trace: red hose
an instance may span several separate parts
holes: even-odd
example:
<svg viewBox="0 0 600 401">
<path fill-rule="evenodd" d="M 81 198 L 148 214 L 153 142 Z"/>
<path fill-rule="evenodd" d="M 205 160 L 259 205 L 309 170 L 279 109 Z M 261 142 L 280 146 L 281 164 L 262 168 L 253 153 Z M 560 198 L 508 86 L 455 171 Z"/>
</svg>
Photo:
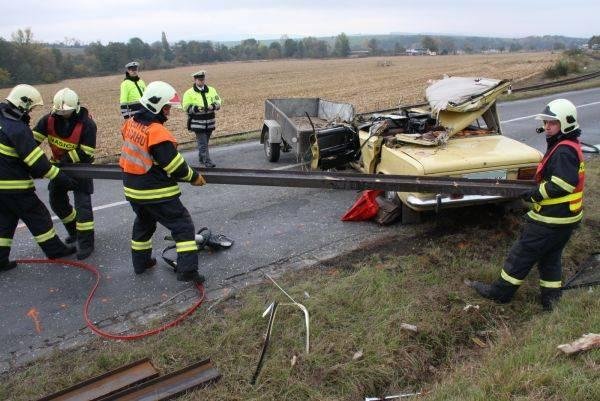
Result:
<svg viewBox="0 0 600 401">
<path fill-rule="evenodd" d="M 117 334 L 106 332 L 99 328 L 90 320 L 88 312 L 89 306 L 93 298 L 100 281 L 100 274 L 98 270 L 95 266 L 82 262 L 69 260 L 57 259 L 24 259 L 15 261 L 18 263 L 37 263 L 63 265 L 80 268 L 88 271 L 95 275 L 96 280 L 85 302 L 83 312 L 86 324 L 93 332 L 103 337 L 116 340 L 134 340 L 156 334 L 176 325 L 182 321 L 190 315 L 204 302 L 205 292 L 203 285 L 199 284 L 195 284 L 199 292 L 200 296 L 199 300 L 175 319 L 157 328 L 148 330 L 140 333 L 128 335 Z"/>
</svg>

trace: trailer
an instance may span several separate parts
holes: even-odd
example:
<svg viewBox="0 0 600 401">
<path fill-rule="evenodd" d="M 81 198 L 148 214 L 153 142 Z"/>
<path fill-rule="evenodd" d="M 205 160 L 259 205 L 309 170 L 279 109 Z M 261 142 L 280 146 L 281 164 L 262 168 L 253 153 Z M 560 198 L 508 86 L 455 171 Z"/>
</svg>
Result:
<svg viewBox="0 0 600 401">
<path fill-rule="evenodd" d="M 354 108 L 351 104 L 333 102 L 317 98 L 286 98 L 284 99 L 266 99 L 265 104 L 265 117 L 260 138 L 260 142 L 264 148 L 265 156 L 269 162 L 277 162 L 280 157 L 280 152 L 294 152 L 298 162 L 310 162 L 312 156 L 311 146 L 316 140 L 322 143 L 321 148 L 335 148 L 337 155 L 343 154 L 344 150 L 335 147 L 355 147 L 353 138 L 357 138 L 356 133 L 351 124 L 355 116 Z M 336 142 L 331 143 L 328 138 Z"/>
</svg>

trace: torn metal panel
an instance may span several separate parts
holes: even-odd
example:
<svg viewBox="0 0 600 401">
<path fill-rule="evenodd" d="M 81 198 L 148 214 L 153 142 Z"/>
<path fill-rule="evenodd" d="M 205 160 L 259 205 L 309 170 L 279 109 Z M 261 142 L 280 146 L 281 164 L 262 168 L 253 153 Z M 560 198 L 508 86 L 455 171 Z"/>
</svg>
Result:
<svg viewBox="0 0 600 401">
<path fill-rule="evenodd" d="M 222 376 L 219 372 L 212 364 L 209 358 L 177 371 L 142 384 L 133 388 L 130 388 L 102 399 L 101 401 L 157 401 L 171 399 L 188 391 L 206 385 L 211 382 L 218 380 Z"/>
<path fill-rule="evenodd" d="M 87 380 L 51 395 L 42 398 L 37 401 L 89 401 L 102 400 L 107 396 L 131 386 L 135 385 L 154 378 L 158 377 L 159 373 L 148 358 L 143 359 L 121 367 L 96 377 Z"/>
</svg>

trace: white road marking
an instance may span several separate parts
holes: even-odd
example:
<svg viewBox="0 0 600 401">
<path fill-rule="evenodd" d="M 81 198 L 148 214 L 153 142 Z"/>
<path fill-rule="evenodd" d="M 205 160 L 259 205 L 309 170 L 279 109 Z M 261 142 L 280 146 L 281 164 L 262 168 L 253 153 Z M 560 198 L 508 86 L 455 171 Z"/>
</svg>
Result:
<svg viewBox="0 0 600 401">
<path fill-rule="evenodd" d="M 535 115 L 532 115 L 516 118 L 508 120 L 500 121 L 502 123 L 508 123 L 512 122 L 517 121 L 534 118 L 537 114 L 533 114 Z M 576 106 L 576 108 L 581 108 L 595 105 L 600 104 L 600 100 L 599 102 L 594 102 Z"/>
<path fill-rule="evenodd" d="M 118 201 L 120 202 L 115 202 L 99 206 L 93 208 L 93 211 L 96 211 L 114 207 L 124 205 L 130 203 L 127 201 Z M 55 215 L 50 218 L 54 221 L 56 221 L 61 220 L 56 216 Z M 25 223 L 20 223 L 17 227 L 17 228 L 21 228 L 25 227 Z"/>
</svg>

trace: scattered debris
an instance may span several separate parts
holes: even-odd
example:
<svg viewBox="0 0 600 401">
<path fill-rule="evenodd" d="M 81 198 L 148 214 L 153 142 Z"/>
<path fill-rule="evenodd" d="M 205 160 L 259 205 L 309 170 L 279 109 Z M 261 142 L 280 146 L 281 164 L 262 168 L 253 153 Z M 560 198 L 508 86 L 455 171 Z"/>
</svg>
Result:
<svg viewBox="0 0 600 401">
<path fill-rule="evenodd" d="M 418 330 L 417 326 L 405 323 L 401 323 L 400 326 L 400 328 L 404 330 L 409 331 L 416 333 L 418 332 Z"/>
<path fill-rule="evenodd" d="M 600 334 L 589 333 L 582 336 L 582 337 L 570 343 L 558 345 L 557 348 L 563 352 L 568 355 L 591 349 L 600 347 Z"/>
<path fill-rule="evenodd" d="M 473 309 L 478 311 L 480 308 L 480 306 L 479 305 L 475 305 L 467 304 L 463 309 L 465 312 L 470 310 Z"/>
<path fill-rule="evenodd" d="M 352 358 L 353 360 L 357 360 L 362 359 L 363 355 L 363 351 L 361 350 L 357 350 L 359 351 L 355 352 Z"/>
<path fill-rule="evenodd" d="M 296 365 L 298 358 L 296 354 L 295 353 L 292 357 L 291 362 L 291 367 L 294 367 Z"/>
<path fill-rule="evenodd" d="M 145 381 L 158 377 L 159 373 L 148 358 L 140 360 L 79 383 L 75 385 L 48 396 L 42 398 L 38 401 L 60 401 L 93 400 L 97 400 L 133 385 L 139 384 Z"/>
<path fill-rule="evenodd" d="M 42 331 L 41 323 L 39 317 L 39 313 L 37 309 L 36 308 L 32 308 L 27 312 L 27 316 L 32 319 L 34 323 L 36 331 L 39 335 Z"/>
<path fill-rule="evenodd" d="M 486 348 L 487 346 L 487 344 L 483 341 L 477 337 L 471 337 L 472 341 L 477 345 L 482 348 Z"/>
<path fill-rule="evenodd" d="M 422 394 L 422 392 L 418 392 L 414 393 L 407 393 L 388 396 L 382 397 L 384 398 L 378 397 L 367 397 L 366 396 L 365 401 L 380 401 L 398 399 L 411 397 L 418 396 Z"/>
</svg>

